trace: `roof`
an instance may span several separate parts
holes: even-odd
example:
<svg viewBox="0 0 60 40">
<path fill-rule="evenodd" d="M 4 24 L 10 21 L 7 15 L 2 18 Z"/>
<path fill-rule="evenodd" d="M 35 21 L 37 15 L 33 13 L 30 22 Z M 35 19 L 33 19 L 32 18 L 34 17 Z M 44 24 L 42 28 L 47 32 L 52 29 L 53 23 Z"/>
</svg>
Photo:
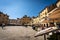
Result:
<svg viewBox="0 0 60 40">
<path fill-rule="evenodd" d="M 9 17 L 8 15 L 3 13 L 3 12 L 0 11 L 0 15 L 1 14 L 5 15 Z"/>
</svg>

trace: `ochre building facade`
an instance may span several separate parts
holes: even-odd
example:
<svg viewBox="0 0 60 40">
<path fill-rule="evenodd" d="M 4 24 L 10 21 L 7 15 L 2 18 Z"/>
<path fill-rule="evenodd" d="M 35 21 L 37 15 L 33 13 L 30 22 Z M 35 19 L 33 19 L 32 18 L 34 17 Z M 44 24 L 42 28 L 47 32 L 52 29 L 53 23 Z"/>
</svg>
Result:
<svg viewBox="0 0 60 40">
<path fill-rule="evenodd" d="M 9 16 L 8 15 L 3 13 L 4 12 L 0 12 L 0 25 L 2 25 L 4 23 L 6 26 L 9 22 Z"/>
</svg>

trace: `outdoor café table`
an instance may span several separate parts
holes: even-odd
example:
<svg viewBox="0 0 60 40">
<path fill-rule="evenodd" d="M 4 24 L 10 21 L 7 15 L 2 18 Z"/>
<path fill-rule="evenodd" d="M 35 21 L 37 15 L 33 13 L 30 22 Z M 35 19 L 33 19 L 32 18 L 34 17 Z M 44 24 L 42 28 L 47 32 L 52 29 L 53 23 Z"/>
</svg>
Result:
<svg viewBox="0 0 60 40">
<path fill-rule="evenodd" d="M 46 40 L 45 34 L 52 32 L 58 29 L 57 27 L 50 27 L 43 30 L 39 31 L 35 34 L 35 38 L 36 37 L 43 35 L 44 35 L 44 39 Z"/>
<path fill-rule="evenodd" d="M 57 27 L 50 27 L 48 28 L 47 28 L 43 30 L 38 31 L 35 35 L 35 36 L 42 35 L 48 33 L 49 33 L 58 29 Z"/>
</svg>

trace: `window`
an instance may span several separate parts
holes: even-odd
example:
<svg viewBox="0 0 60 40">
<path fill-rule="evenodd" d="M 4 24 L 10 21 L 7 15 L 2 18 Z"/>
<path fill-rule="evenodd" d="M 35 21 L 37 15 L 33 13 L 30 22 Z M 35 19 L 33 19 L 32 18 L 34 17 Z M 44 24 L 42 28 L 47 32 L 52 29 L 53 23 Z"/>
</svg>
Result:
<svg viewBox="0 0 60 40">
<path fill-rule="evenodd" d="M 47 15 L 46 11 L 45 14 L 46 15 Z"/>
<path fill-rule="evenodd" d="M 4 16 L 5 16 L 5 15 L 4 14 Z"/>
</svg>

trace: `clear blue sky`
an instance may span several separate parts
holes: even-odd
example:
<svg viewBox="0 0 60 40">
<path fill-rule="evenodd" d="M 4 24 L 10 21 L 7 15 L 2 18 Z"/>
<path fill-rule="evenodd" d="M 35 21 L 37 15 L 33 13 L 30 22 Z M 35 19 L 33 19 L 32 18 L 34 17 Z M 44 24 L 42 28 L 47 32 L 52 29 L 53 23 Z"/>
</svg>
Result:
<svg viewBox="0 0 60 40">
<path fill-rule="evenodd" d="M 56 2 L 58 0 L 0 0 L 0 11 L 1 11 L 6 14 L 8 14 L 11 19 L 13 18 L 14 19 L 24 17 L 22 16 L 27 15 L 31 17 L 34 16 L 38 16 L 39 12 L 45 8 L 47 6 Z"/>
</svg>

